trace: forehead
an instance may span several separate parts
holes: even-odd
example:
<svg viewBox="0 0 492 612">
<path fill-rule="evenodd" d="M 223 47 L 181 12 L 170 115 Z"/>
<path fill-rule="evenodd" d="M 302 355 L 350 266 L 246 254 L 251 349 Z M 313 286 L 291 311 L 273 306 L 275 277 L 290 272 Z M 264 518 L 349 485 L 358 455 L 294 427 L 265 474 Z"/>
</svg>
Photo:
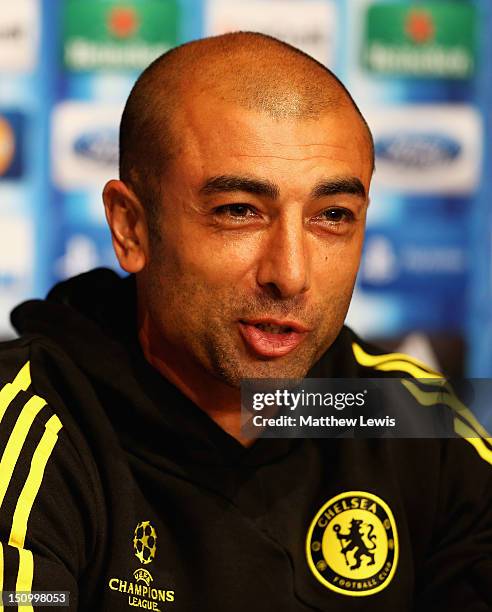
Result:
<svg viewBox="0 0 492 612">
<path fill-rule="evenodd" d="M 368 189 L 372 168 L 371 150 L 361 119 L 354 109 L 347 105 L 319 115 L 316 119 L 305 119 L 296 116 L 279 118 L 262 111 L 253 111 L 231 102 L 203 95 L 185 103 L 177 118 L 179 146 L 173 164 L 173 171 L 187 174 L 190 180 L 197 182 L 211 176 L 234 172 L 252 173 L 275 172 L 292 182 L 301 183 L 304 176 L 316 174 L 357 176 Z"/>
</svg>

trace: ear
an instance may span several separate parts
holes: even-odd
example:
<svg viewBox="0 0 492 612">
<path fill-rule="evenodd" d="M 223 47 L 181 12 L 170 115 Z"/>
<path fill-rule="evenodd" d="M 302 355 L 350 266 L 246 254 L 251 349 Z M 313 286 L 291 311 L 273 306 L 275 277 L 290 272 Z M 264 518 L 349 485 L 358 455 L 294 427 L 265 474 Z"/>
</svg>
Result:
<svg viewBox="0 0 492 612">
<path fill-rule="evenodd" d="M 113 247 L 120 265 L 126 272 L 133 273 L 141 271 L 145 266 L 148 260 L 148 233 L 144 208 L 138 198 L 126 184 L 119 180 L 111 180 L 104 186 L 103 197 L 107 222 L 111 230 Z"/>
</svg>

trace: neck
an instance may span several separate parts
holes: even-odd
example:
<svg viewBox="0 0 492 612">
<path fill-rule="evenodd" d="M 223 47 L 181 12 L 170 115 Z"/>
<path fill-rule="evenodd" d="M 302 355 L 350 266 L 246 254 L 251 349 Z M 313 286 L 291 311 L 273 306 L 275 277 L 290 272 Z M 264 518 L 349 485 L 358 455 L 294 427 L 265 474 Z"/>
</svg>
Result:
<svg viewBox="0 0 492 612">
<path fill-rule="evenodd" d="M 218 425 L 225 431 L 246 447 L 252 445 L 254 440 L 243 436 L 241 432 L 241 411 L 240 390 L 227 385 L 207 372 L 203 368 L 181 352 L 179 348 L 171 345 L 161 338 L 154 330 L 149 315 L 144 313 L 138 320 L 138 335 L 140 344 L 146 360 L 158 371 L 210 417 Z M 159 337 L 157 342 L 152 340 Z"/>
</svg>

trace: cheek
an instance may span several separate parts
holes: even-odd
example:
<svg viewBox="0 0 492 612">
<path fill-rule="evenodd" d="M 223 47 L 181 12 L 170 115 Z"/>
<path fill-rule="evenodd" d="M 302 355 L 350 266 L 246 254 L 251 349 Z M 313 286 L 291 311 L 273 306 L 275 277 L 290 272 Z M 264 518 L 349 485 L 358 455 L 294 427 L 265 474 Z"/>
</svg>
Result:
<svg viewBox="0 0 492 612">
<path fill-rule="evenodd" d="M 205 236 L 199 236 L 194 240 L 187 241 L 179 251 L 179 263 L 182 273 L 198 277 L 214 285 L 220 285 L 236 283 L 245 278 L 254 267 L 258 250 L 258 242 L 253 236 L 245 237 L 234 236 L 232 232 L 221 235 L 217 233 Z"/>
<path fill-rule="evenodd" d="M 347 285 L 356 274 L 359 266 L 361 256 L 363 241 L 363 233 L 358 233 L 345 240 L 336 240 L 331 243 L 317 243 L 311 251 L 313 264 L 312 267 L 314 272 L 320 270 L 324 271 L 322 275 L 327 281 L 335 279 L 337 283 L 347 279 Z"/>
</svg>

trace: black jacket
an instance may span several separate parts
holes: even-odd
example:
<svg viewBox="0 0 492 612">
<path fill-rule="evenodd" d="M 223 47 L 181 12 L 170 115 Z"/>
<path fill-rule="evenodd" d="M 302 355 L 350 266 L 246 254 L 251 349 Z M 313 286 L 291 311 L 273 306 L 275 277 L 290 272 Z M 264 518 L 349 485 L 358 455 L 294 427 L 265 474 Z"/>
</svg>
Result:
<svg viewBox="0 0 492 612">
<path fill-rule="evenodd" d="M 485 612 L 492 609 L 492 450 L 488 440 L 370 440 L 260 439 L 247 450 L 228 435 L 144 360 L 136 338 L 135 289 L 132 277 L 122 280 L 110 271 L 97 270 L 56 286 L 46 301 L 30 301 L 15 309 L 12 319 L 22 338 L 0 346 L 0 583 L 4 591 L 70 591 L 70 609 L 120 611 L 136 608 L 190 612 L 285 612 L 354 610 L 400 612 L 416 610 Z M 409 358 L 385 355 L 362 342 L 344 327 L 335 343 L 308 374 L 317 377 L 370 377 L 410 375 L 427 370 Z"/>
</svg>

